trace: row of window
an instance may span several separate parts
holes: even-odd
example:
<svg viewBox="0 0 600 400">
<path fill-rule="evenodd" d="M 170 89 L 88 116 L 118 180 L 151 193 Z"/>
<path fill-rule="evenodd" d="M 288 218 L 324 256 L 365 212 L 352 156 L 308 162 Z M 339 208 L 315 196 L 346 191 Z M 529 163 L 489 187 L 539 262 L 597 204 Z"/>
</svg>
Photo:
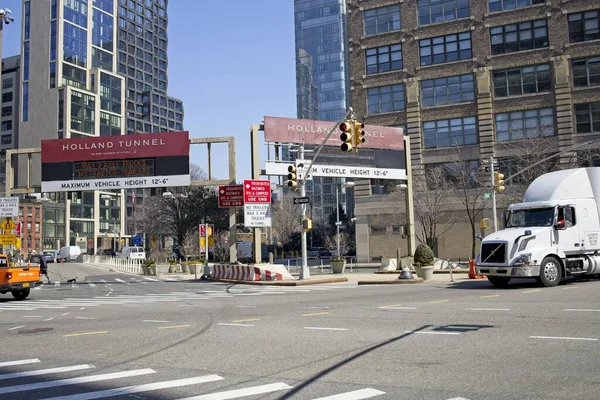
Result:
<svg viewBox="0 0 600 400">
<path fill-rule="evenodd" d="M 545 19 L 537 20 L 499 26 L 490 28 L 491 46 L 491 55 L 496 55 L 549 47 L 548 27 Z M 471 32 L 463 32 L 419 40 L 420 65 L 424 66 L 444 63 L 472 58 Z M 366 49 L 366 74 L 372 74 L 402 69 L 402 51 L 401 44 Z M 569 14 L 568 19 L 570 42 L 577 42 L 600 39 L 600 10 Z M 397 6 L 382 7 L 387 22 L 379 24 L 376 13 L 374 21 L 369 21 L 369 27 L 377 32 L 393 25 L 396 20 L 390 17 L 389 9 Z M 441 8 L 447 2 L 435 1 Z M 462 0 L 457 0 L 450 3 L 457 3 Z M 435 0 L 425 0 L 432 3 Z M 369 11 L 374 12 L 379 9 Z"/>
<path fill-rule="evenodd" d="M 492 72 L 492 80 L 495 98 L 528 94 L 543 93 L 552 89 L 552 76 L 550 63 L 530 66 L 504 69 Z M 465 74 L 421 81 L 421 92 L 422 106 L 427 107 L 456 104 L 475 100 L 475 91 L 474 78 L 472 74 Z M 367 89 L 367 102 L 369 114 L 375 114 L 405 110 L 404 87 L 402 83 L 396 85 L 377 87 Z M 573 80 L 574 87 L 589 87 L 600 86 L 600 55 L 588 58 L 572 60 Z"/>
<path fill-rule="evenodd" d="M 421 26 L 470 17 L 470 0 L 417 0 L 417 5 L 418 25 Z M 373 35 L 388 32 L 397 31 L 401 29 L 401 12 L 400 5 L 389 5 L 387 6 L 375 8 L 364 11 L 364 27 L 365 35 Z M 489 9 L 490 13 L 521 8 L 539 4 L 544 4 L 546 0 L 488 0 Z"/>
</svg>

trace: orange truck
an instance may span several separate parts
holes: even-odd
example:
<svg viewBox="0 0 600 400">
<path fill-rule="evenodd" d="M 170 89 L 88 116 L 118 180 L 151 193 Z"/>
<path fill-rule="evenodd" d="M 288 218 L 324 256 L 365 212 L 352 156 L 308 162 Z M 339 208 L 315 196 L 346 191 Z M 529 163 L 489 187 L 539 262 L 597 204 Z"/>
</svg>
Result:
<svg viewBox="0 0 600 400">
<path fill-rule="evenodd" d="M 16 300 L 24 300 L 29 296 L 31 288 L 35 287 L 40 282 L 41 272 L 39 266 L 26 266 L 20 267 L 15 265 L 11 265 L 7 255 L 0 254 L 0 294 L 4 294 L 11 292 L 13 296 Z"/>
</svg>

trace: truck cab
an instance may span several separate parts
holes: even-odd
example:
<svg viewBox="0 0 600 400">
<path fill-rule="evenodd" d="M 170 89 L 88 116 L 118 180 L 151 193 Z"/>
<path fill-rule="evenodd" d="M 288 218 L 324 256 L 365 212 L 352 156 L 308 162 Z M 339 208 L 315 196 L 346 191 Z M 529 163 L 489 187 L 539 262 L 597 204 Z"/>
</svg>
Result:
<svg viewBox="0 0 600 400">
<path fill-rule="evenodd" d="M 555 286 L 563 279 L 569 276 L 599 274 L 600 270 L 600 242 L 600 217 L 599 210 L 600 190 L 600 168 L 580 168 L 558 171 L 543 175 L 534 180 L 527 190 L 523 202 L 509 206 L 503 229 L 489 235 L 482 241 L 480 255 L 477 261 L 477 272 L 488 277 L 491 283 L 498 286 L 506 286 L 512 278 L 534 278 L 544 286 Z"/>
<path fill-rule="evenodd" d="M 25 300 L 29 295 L 31 289 L 37 285 L 40 281 L 41 272 L 39 266 L 21 266 L 11 265 L 8 255 L 0 254 L 0 294 L 4 294 L 11 292 L 13 296 L 16 300 Z"/>
</svg>

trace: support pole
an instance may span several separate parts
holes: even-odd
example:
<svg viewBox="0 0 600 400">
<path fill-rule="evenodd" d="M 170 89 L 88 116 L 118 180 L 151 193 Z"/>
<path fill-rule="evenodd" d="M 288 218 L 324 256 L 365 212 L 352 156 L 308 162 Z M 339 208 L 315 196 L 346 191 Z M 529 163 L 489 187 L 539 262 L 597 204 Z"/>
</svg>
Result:
<svg viewBox="0 0 600 400">
<path fill-rule="evenodd" d="M 261 127 L 260 125 L 253 124 L 255 125 L 251 125 L 251 164 L 252 162 L 251 175 L 252 179 L 259 179 L 261 171 L 260 172 L 259 155 L 259 135 L 258 133 Z M 253 247 L 254 263 L 261 263 L 261 228 L 253 228 Z"/>
<path fill-rule="evenodd" d="M 237 256 L 237 232 L 236 209 L 235 207 L 229 207 L 229 257 L 230 263 L 235 263 L 238 261 Z M 236 165 L 235 142 L 233 137 L 229 142 L 228 148 L 229 168 L 229 173 L 230 185 L 236 185 Z"/>
<path fill-rule="evenodd" d="M 495 161 L 493 157 L 494 156 L 492 156 L 489 161 L 490 169 L 492 193 L 492 202 L 493 228 L 495 233 L 497 230 L 497 212 L 496 195 L 496 191 L 494 177 L 495 170 L 494 165 Z"/>
<path fill-rule="evenodd" d="M 302 229 L 301 241 L 302 259 L 302 265 L 299 278 L 302 280 L 310 278 L 310 271 L 307 264 L 307 233 L 305 229 Z M 303 176 L 303 179 L 299 181 L 300 191 L 300 196 L 305 198 L 306 194 L 306 187 L 305 189 L 306 176 Z M 307 215 L 306 210 L 307 212 L 306 204 L 302 203 L 301 208 L 302 221 L 303 225 L 305 220 Z M 304 144 L 299 145 L 299 159 L 304 160 Z M 309 174 L 307 172 L 305 175 Z"/>
<path fill-rule="evenodd" d="M 339 205 L 339 191 L 336 183 L 335 189 L 336 191 L 336 237 L 337 249 L 337 253 L 336 257 L 341 257 L 340 250 L 340 226 Z"/>
<path fill-rule="evenodd" d="M 410 137 L 404 135 L 405 164 L 407 181 L 406 196 L 405 202 L 406 206 L 407 225 L 408 231 L 407 239 L 408 243 L 408 255 L 413 256 L 416 249 L 416 237 L 415 230 L 414 209 L 413 192 L 412 171 L 411 160 Z"/>
</svg>

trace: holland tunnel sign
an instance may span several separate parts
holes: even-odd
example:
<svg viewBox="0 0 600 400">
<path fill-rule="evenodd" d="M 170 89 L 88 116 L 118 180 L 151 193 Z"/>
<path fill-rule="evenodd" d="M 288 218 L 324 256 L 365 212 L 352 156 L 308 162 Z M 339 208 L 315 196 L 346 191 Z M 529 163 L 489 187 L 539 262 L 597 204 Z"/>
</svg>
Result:
<svg viewBox="0 0 600 400">
<path fill-rule="evenodd" d="M 160 133 L 68 139 L 42 140 L 42 192 L 52 192 L 90 190 L 112 190 L 117 189 L 186 186 L 190 184 L 189 165 L 189 132 Z"/>
</svg>

